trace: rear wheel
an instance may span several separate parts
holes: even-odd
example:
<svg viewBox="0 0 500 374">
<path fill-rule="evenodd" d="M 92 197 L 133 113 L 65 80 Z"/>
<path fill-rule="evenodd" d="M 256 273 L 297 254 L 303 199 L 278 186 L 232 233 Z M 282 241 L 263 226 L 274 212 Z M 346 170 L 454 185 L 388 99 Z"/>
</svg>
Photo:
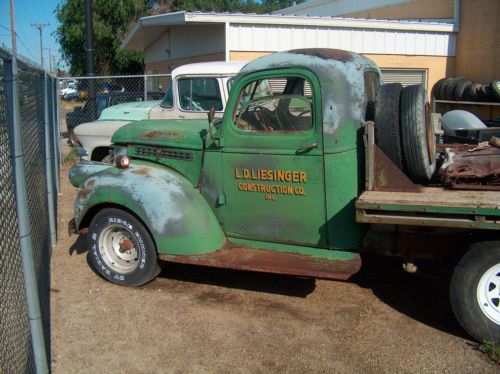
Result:
<svg viewBox="0 0 500 374">
<path fill-rule="evenodd" d="M 101 211 L 94 217 L 89 228 L 88 236 L 89 246 L 89 261 L 96 272 L 107 280 L 117 284 L 129 286 L 140 286 L 154 279 L 159 273 L 160 269 L 158 264 L 156 248 L 150 234 L 140 222 L 132 215 L 119 209 L 109 208 Z"/>
<path fill-rule="evenodd" d="M 430 117 L 430 108 L 425 90 L 422 85 L 406 86 L 402 91 L 401 95 L 400 116 L 401 135 L 404 165 L 409 177 L 415 182 L 429 182 L 435 170 L 436 162 L 435 136 Z"/>
<path fill-rule="evenodd" d="M 450 286 L 450 302 L 455 316 L 465 330 L 473 337 L 481 342 L 488 341 L 500 344 L 500 241 L 482 242 L 473 244 L 454 270 Z"/>
<path fill-rule="evenodd" d="M 400 96 L 402 85 L 397 83 L 383 85 L 379 88 L 376 107 L 375 118 L 375 133 L 376 143 L 385 154 L 402 170 L 403 164 L 401 146 L 399 110 Z"/>
</svg>

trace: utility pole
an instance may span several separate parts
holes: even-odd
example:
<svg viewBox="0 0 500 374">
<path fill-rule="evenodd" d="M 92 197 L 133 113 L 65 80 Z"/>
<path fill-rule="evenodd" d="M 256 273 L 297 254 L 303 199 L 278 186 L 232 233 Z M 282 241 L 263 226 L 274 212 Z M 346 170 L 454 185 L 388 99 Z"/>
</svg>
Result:
<svg viewBox="0 0 500 374">
<path fill-rule="evenodd" d="M 85 40 L 86 46 L 85 50 L 86 58 L 86 64 L 87 76 L 94 76 L 95 74 L 93 60 L 93 51 L 94 53 L 93 44 L 93 19 L 92 4 L 92 0 L 85 0 L 85 6 L 84 10 L 85 14 Z"/>
<path fill-rule="evenodd" d="M 32 23 L 31 26 L 38 29 L 39 30 L 40 40 L 40 46 L 41 64 L 42 68 L 44 67 L 43 48 L 42 36 L 43 28 L 44 28 L 50 25 L 49 24 L 37 23 Z"/>
<path fill-rule="evenodd" d="M 16 37 L 15 28 L 14 9 L 14 0 L 10 0 L 10 18 L 11 28 L 12 48 L 13 54 L 15 57 L 16 53 Z"/>
<path fill-rule="evenodd" d="M 84 4 L 85 24 L 85 44 L 86 66 L 86 76 L 93 77 L 95 74 L 93 56 L 94 49 L 93 48 L 93 21 L 92 0 L 85 0 Z M 95 80 L 88 79 L 87 82 L 88 83 L 89 103 L 90 105 L 89 112 L 93 120 L 98 118 L 95 96 Z"/>
</svg>

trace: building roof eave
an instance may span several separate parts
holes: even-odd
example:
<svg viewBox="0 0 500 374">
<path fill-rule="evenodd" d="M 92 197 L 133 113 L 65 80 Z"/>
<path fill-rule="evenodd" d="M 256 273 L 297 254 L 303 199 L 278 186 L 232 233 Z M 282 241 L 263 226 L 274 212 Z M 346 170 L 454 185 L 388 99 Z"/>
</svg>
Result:
<svg viewBox="0 0 500 374">
<path fill-rule="evenodd" d="M 167 31 L 169 26 L 186 24 L 186 14 L 185 10 L 180 12 L 176 12 L 145 17 L 140 18 L 138 22 L 134 26 L 124 39 L 120 46 L 121 49 L 130 51 L 135 50 L 144 50 L 149 43 L 148 41 L 155 40 L 162 34 Z M 145 33 L 145 28 L 149 28 L 147 35 Z"/>
<path fill-rule="evenodd" d="M 167 31 L 170 26 L 177 25 L 185 25 L 189 23 L 207 24 L 208 23 L 251 24 L 281 25 L 321 27 L 330 27 L 356 29 L 370 29 L 431 32 L 442 33 L 451 33 L 456 31 L 454 23 L 428 22 L 413 20 L 390 20 L 320 17 L 260 14 L 213 13 L 191 12 L 182 11 L 178 12 L 145 17 L 140 19 L 122 42 L 121 48 L 125 50 L 143 50 L 152 40 L 156 40 L 160 35 Z M 144 32 L 147 27 L 148 33 Z"/>
</svg>

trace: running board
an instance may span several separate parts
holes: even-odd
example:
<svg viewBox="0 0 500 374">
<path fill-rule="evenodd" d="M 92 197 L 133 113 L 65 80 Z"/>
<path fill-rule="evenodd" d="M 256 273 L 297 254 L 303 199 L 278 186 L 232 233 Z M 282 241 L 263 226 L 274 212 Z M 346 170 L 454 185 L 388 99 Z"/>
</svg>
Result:
<svg viewBox="0 0 500 374">
<path fill-rule="evenodd" d="M 359 271 L 361 267 L 361 259 L 358 254 L 354 254 L 352 259 L 335 260 L 315 257 L 301 254 L 268 250 L 256 249 L 245 247 L 233 247 L 229 249 L 225 248 L 217 251 L 205 254 L 187 255 L 171 255 L 159 254 L 160 259 L 169 262 L 221 268 L 227 268 L 239 270 L 271 273 L 310 277 L 325 279 L 346 280 Z"/>
</svg>

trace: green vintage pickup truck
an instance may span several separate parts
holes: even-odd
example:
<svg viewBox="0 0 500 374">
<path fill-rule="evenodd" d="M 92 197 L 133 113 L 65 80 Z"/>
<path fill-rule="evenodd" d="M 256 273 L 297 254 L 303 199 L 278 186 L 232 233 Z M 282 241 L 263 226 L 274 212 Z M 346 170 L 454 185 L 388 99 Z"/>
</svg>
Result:
<svg viewBox="0 0 500 374">
<path fill-rule="evenodd" d="M 500 156 L 495 148 L 466 149 L 436 144 L 426 93 L 422 86 L 379 85 L 380 71 L 372 61 L 355 53 L 325 49 L 302 49 L 268 55 L 247 64 L 236 78 L 222 119 L 196 120 L 151 120 L 132 123 L 118 130 L 112 138 L 117 156 L 115 165 L 83 161 L 70 168 L 70 181 L 77 189 L 75 217 L 70 224 L 70 231 L 88 234 L 89 260 L 95 271 L 109 281 L 126 286 L 140 286 L 154 279 L 160 271 L 159 260 L 190 264 L 345 280 L 360 270 L 362 253 L 376 253 L 401 257 L 405 271 L 416 272 L 422 259 L 433 260 L 454 268 L 450 286 L 451 305 L 459 322 L 476 339 L 500 342 L 500 211 L 497 174 L 472 172 L 479 166 L 497 164 Z"/>
</svg>

